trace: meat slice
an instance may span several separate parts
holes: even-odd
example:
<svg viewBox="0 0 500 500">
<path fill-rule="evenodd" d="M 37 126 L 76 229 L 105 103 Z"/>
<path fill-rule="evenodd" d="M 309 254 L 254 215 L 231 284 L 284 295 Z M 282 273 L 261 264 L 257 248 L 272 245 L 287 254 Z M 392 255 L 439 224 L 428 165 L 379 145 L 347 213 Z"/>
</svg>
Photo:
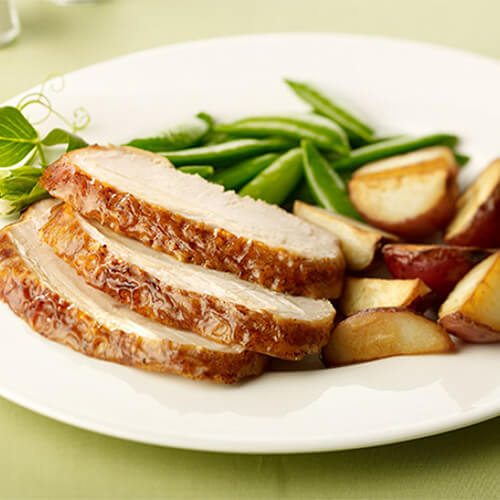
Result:
<svg viewBox="0 0 500 500">
<path fill-rule="evenodd" d="M 118 234 L 78 214 L 68 204 L 61 204 L 53 210 L 48 222 L 40 231 L 41 238 L 52 247 L 56 254 L 70 264 L 87 283 L 108 294 L 143 315 L 166 325 L 193 331 L 213 340 L 227 344 L 240 344 L 249 350 L 287 359 L 299 359 L 308 354 L 317 353 L 328 341 L 336 312 L 329 301 L 281 294 L 239 279 L 234 275 L 180 262 L 137 241 Z"/>
<path fill-rule="evenodd" d="M 54 204 L 53 200 L 47 200 L 31 207 L 20 222 L 9 226 L 0 231 L 0 298 L 36 331 L 49 339 L 65 345 L 88 356 L 158 372 L 167 372 L 186 376 L 195 379 L 204 379 L 232 384 L 243 377 L 260 374 L 265 367 L 266 357 L 249 352 L 238 346 L 227 346 L 211 341 L 191 332 L 170 328 L 139 315 L 102 292 L 91 287 L 69 266 L 56 256 L 52 250 L 39 239 L 38 231 Z"/>
<path fill-rule="evenodd" d="M 136 239 L 181 261 L 201 265 L 213 269 L 230 272 L 245 280 L 255 282 L 276 291 L 319 298 L 336 298 L 340 295 L 345 264 L 337 238 L 323 229 L 298 218 L 275 206 L 246 197 L 242 198 L 232 191 L 224 191 L 222 186 L 210 183 L 198 176 L 188 175 L 173 168 L 164 157 L 129 147 L 112 147 L 92 146 L 70 152 L 46 169 L 40 183 L 55 197 L 64 200 L 82 214 L 117 232 Z"/>
</svg>

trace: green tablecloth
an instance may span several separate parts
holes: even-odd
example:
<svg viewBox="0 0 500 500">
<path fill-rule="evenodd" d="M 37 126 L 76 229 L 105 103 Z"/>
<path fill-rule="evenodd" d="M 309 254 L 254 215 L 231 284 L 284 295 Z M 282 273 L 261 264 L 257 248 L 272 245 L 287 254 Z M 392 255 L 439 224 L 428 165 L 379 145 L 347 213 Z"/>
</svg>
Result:
<svg viewBox="0 0 500 500">
<path fill-rule="evenodd" d="M 399 499 L 473 499 L 500 498 L 500 419 L 444 435 L 401 444 L 369 449 L 323 454 L 288 456 L 244 456 L 192 452 L 142 445 L 101 436 L 52 421 L 0 399 L 0 498 L 62 498 L 144 499 L 151 498 L 188 499 Z M 436 42 L 500 57 L 500 3 L 496 0 L 461 1 L 457 0 L 306 0 L 169 0 L 103 1 L 97 4 L 59 7 L 47 1 L 19 0 L 18 4 L 23 29 L 22 36 L 15 44 L 0 50 L 0 102 L 38 83 L 49 73 L 62 73 L 114 56 L 149 47 L 191 39 L 242 33 L 281 31 L 330 31 L 371 33 Z"/>
</svg>

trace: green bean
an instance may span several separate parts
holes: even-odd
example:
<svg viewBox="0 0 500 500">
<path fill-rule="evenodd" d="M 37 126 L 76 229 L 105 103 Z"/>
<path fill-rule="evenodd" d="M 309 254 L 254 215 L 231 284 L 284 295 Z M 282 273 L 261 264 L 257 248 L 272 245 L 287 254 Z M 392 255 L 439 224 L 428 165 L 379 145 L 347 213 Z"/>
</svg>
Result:
<svg viewBox="0 0 500 500">
<path fill-rule="evenodd" d="M 351 180 L 354 173 L 353 171 L 349 171 L 345 170 L 346 171 L 341 171 L 337 172 L 337 173 L 344 183 L 347 186 L 350 181 Z"/>
<path fill-rule="evenodd" d="M 458 143 L 458 139 L 455 135 L 441 134 L 436 134 L 418 138 L 410 137 L 402 137 L 385 141 L 377 142 L 377 143 L 361 147 L 352 151 L 350 155 L 344 158 L 341 158 L 333 162 L 334 169 L 338 171 L 345 170 L 353 170 L 367 163 L 393 156 L 395 155 L 402 154 L 423 148 L 438 145 L 445 145 L 452 148 Z"/>
<path fill-rule="evenodd" d="M 213 128 L 215 122 L 214 118 L 210 115 L 204 112 L 199 112 L 196 116 L 204 121 L 208 124 L 209 128 L 208 132 L 202 138 L 196 145 L 199 146 L 204 146 L 218 144 L 225 142 L 231 139 L 225 134 L 221 134 L 214 131 Z"/>
<path fill-rule="evenodd" d="M 305 113 L 285 116 L 268 116 L 250 117 L 231 123 L 214 126 L 215 131 L 227 133 L 234 136 L 245 137 L 254 137 L 279 136 L 297 140 L 304 139 L 309 139 L 318 147 L 325 150 L 334 151 L 342 155 L 347 155 L 350 150 L 348 138 L 343 129 L 330 119 L 317 115 Z"/>
<path fill-rule="evenodd" d="M 350 201 L 346 186 L 340 177 L 327 161 L 310 141 L 302 141 L 301 145 L 304 159 L 304 170 L 305 176 L 311 191 L 317 203 L 325 209 L 353 218 L 360 219 L 359 215 Z"/>
<path fill-rule="evenodd" d="M 178 123 L 166 129 L 156 136 L 150 137 L 133 139 L 127 143 L 127 145 L 154 152 L 158 152 L 180 150 L 197 145 L 209 134 L 211 126 L 211 122 L 209 122 L 205 115 L 200 114 L 187 122 Z"/>
<path fill-rule="evenodd" d="M 290 212 L 293 212 L 293 206 L 295 201 L 299 200 L 311 205 L 315 205 L 317 204 L 316 200 L 312 194 L 308 184 L 306 180 L 303 180 L 281 205 L 284 209 Z"/>
<path fill-rule="evenodd" d="M 273 161 L 277 159 L 279 155 L 275 153 L 269 153 L 257 157 L 244 160 L 231 167 L 225 168 L 218 171 L 210 180 L 215 183 L 223 185 L 226 190 L 239 188 L 252 179 L 263 170 L 269 166 Z"/>
<path fill-rule="evenodd" d="M 280 204 L 284 202 L 292 191 L 296 188 L 302 177 L 303 173 L 303 158 L 301 148 L 294 148 L 279 157 L 269 166 L 243 187 L 238 193 L 242 196 L 250 196 L 253 198 L 263 200 L 271 204 Z"/>
<path fill-rule="evenodd" d="M 266 153 L 283 151 L 295 146 L 297 142 L 278 137 L 264 139 L 242 139 L 234 140 L 218 144 L 164 153 L 160 153 L 169 159 L 175 166 L 179 166 L 197 164 L 206 164 L 214 166 L 226 165 L 237 161 L 243 159 Z"/>
<path fill-rule="evenodd" d="M 454 152 L 456 153 L 454 153 L 456 161 L 459 166 L 463 166 L 467 164 L 470 160 L 470 158 L 469 156 Z"/>
<path fill-rule="evenodd" d="M 232 140 L 232 138 L 226 134 L 223 134 L 212 131 L 210 131 L 202 140 L 199 145 L 200 146 L 210 146 L 223 143 Z"/>
<path fill-rule="evenodd" d="M 204 112 L 200 112 L 195 116 L 198 118 L 206 122 L 210 130 L 213 126 L 215 121 L 213 117 L 209 114 Z"/>
<path fill-rule="evenodd" d="M 308 180 L 304 180 L 297 188 L 292 194 L 294 200 L 299 200 L 309 204 L 315 204 L 317 203 L 316 199 L 311 191 L 311 190 L 307 181 Z"/>
<path fill-rule="evenodd" d="M 212 166 L 204 165 L 192 165 L 188 166 L 183 166 L 178 168 L 178 170 L 188 174 L 198 175 L 206 179 L 210 177 L 214 174 L 214 169 Z"/>
<path fill-rule="evenodd" d="M 361 145 L 371 143 L 374 139 L 374 133 L 373 129 L 336 104 L 331 100 L 312 87 L 303 83 L 285 79 L 285 81 L 288 85 L 295 93 L 299 97 L 306 102 L 311 105 L 316 112 L 333 120 L 344 129 L 352 143 L 356 145 Z"/>
</svg>

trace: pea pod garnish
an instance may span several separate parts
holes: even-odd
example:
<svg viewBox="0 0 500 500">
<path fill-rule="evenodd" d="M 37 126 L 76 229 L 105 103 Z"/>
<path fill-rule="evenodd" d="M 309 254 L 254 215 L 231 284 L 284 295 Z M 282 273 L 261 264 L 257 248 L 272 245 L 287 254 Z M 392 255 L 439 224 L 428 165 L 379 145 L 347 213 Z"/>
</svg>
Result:
<svg viewBox="0 0 500 500">
<path fill-rule="evenodd" d="M 213 129 L 233 136 L 246 137 L 257 137 L 278 136 L 294 140 L 310 139 L 319 149 L 335 152 L 340 155 L 349 155 L 350 147 L 346 133 L 338 124 L 327 118 L 309 113 L 283 116 L 260 116 L 245 118 L 231 123 L 216 125 Z"/>
<path fill-rule="evenodd" d="M 374 139 L 374 132 L 372 128 L 341 107 L 336 103 L 308 84 L 286 79 L 285 81 L 295 94 L 307 103 L 311 105 L 316 112 L 336 122 L 347 134 L 352 144 L 358 146 L 371 143 Z"/>
<path fill-rule="evenodd" d="M 301 145 L 304 159 L 304 171 L 307 182 L 314 198 L 319 205 L 328 210 L 357 219 L 362 219 L 350 201 L 346 186 L 344 182 L 327 161 L 310 141 L 302 141 Z"/>
<path fill-rule="evenodd" d="M 333 165 L 335 169 L 339 171 L 348 170 L 353 170 L 367 163 L 416 150 L 427 147 L 439 145 L 445 145 L 451 148 L 455 147 L 458 141 L 458 137 L 447 134 L 435 134 L 421 137 L 400 137 L 379 142 L 361 147 L 352 151 L 349 156 L 334 161 Z"/>
<path fill-rule="evenodd" d="M 268 153 L 263 155 L 262 155 L 242 161 L 230 167 L 221 169 L 209 180 L 212 182 L 223 185 L 227 190 L 232 189 L 237 189 L 241 187 L 252 179 L 279 157 L 278 153 Z"/>
<path fill-rule="evenodd" d="M 214 166 L 227 165 L 243 159 L 266 153 L 285 151 L 298 144 L 296 141 L 291 141 L 287 139 L 279 137 L 264 139 L 243 139 L 233 140 L 218 144 L 186 149 L 177 151 L 161 153 L 166 157 L 176 166 L 193 165 L 210 165 Z"/>
<path fill-rule="evenodd" d="M 284 202 L 297 186 L 302 178 L 303 174 L 303 158 L 301 148 L 294 148 L 278 158 L 239 191 L 240 196 L 250 196 L 256 199 L 260 199 L 272 204 L 280 204 Z"/>
</svg>

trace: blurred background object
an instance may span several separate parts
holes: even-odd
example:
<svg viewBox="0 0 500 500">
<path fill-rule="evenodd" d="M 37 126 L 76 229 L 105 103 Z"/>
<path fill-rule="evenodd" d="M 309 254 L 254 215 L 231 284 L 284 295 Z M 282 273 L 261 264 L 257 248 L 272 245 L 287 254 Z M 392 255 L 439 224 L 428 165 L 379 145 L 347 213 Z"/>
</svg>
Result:
<svg viewBox="0 0 500 500">
<path fill-rule="evenodd" d="M 6 45 L 15 39 L 20 34 L 20 26 L 19 19 L 16 8 L 12 0 L 0 0 L 0 46 Z"/>
<path fill-rule="evenodd" d="M 82 3 L 91 3 L 99 1 L 100 0 L 52 0 L 53 3 L 60 5 L 68 5 Z"/>
</svg>

